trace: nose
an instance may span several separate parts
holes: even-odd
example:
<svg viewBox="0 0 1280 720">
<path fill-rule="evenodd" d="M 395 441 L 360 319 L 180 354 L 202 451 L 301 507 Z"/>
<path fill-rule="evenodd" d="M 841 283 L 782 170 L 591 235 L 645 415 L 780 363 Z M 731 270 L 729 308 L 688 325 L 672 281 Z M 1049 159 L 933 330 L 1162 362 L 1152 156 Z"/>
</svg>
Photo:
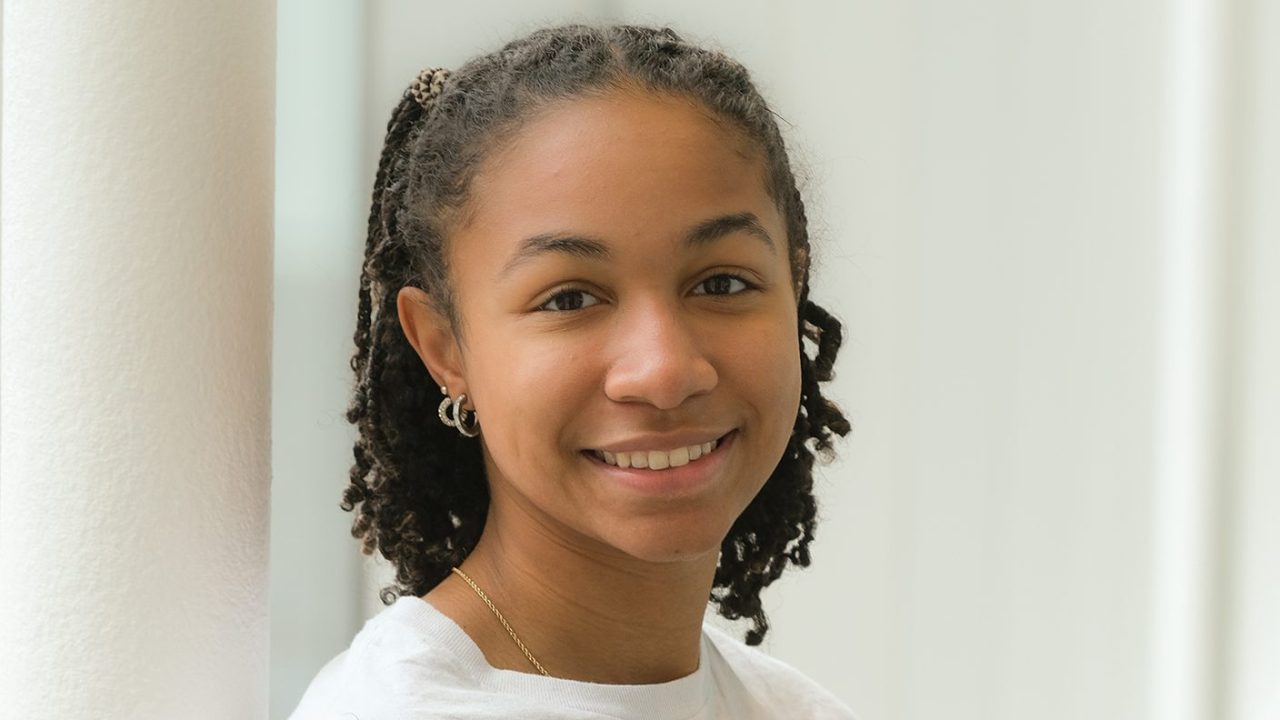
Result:
<svg viewBox="0 0 1280 720">
<path fill-rule="evenodd" d="M 605 379 L 605 394 L 616 402 L 643 402 L 664 410 L 676 408 L 691 397 L 709 392 L 718 383 L 718 373 L 706 354 L 687 317 L 682 317 L 678 310 L 656 302 L 642 306 L 635 305 L 620 316 L 611 345 L 614 360 Z"/>
</svg>

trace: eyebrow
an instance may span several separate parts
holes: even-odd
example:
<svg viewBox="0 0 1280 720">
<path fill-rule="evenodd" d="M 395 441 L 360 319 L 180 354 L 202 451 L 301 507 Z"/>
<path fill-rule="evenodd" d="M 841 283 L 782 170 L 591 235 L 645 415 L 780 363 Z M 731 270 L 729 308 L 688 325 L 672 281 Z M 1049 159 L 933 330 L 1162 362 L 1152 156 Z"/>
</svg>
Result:
<svg viewBox="0 0 1280 720">
<path fill-rule="evenodd" d="M 503 267 L 498 277 L 503 278 L 519 266 L 541 255 L 548 253 L 560 253 L 592 260 L 607 260 L 611 254 L 605 242 L 599 238 L 586 235 L 558 232 L 551 232 L 532 236 L 522 241 L 516 251 Z M 740 212 L 715 217 L 702 221 L 686 232 L 682 244 L 687 248 L 705 247 L 734 232 L 744 232 L 762 241 L 772 253 L 777 254 L 776 245 L 755 214 L 750 212 Z"/>
</svg>

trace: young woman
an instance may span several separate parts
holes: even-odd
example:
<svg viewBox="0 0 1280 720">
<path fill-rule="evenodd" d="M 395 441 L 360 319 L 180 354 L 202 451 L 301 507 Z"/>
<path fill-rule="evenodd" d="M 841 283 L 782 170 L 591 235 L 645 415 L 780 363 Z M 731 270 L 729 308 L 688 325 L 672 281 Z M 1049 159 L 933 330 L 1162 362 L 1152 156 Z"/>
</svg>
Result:
<svg viewBox="0 0 1280 720">
<path fill-rule="evenodd" d="M 343 509 L 357 511 L 352 533 L 395 565 L 397 585 L 384 591 L 385 608 L 315 677 L 293 718 L 851 718 L 850 709 L 815 682 L 755 648 L 769 628 L 759 594 L 790 565 L 807 566 L 815 522 L 811 466 L 850 425 L 822 392 L 840 343 L 840 324 L 808 298 L 809 244 L 804 207 L 773 115 L 741 65 L 719 53 L 688 44 L 668 28 L 570 26 L 542 29 L 460 67 L 422 72 L 393 111 L 374 187 L 352 365 L 358 380 L 348 416 L 360 432 Z M 703 621 L 708 601 L 726 618 L 752 620 L 744 643 Z"/>
</svg>

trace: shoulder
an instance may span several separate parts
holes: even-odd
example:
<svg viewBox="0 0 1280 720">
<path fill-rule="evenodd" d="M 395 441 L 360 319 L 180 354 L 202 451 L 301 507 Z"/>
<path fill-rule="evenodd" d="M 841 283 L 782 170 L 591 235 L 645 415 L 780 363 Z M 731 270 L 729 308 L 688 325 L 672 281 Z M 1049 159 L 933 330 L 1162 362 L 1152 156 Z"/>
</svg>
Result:
<svg viewBox="0 0 1280 720">
<path fill-rule="evenodd" d="M 289 720 L 371 720 L 373 713 L 369 709 L 354 705 L 352 696 L 353 684 L 348 676 L 351 649 L 347 648 L 326 663 L 310 682 L 297 706 L 289 716 Z"/>
<path fill-rule="evenodd" d="M 740 692 L 773 709 L 786 712 L 785 716 L 813 718 L 824 720 L 857 720 L 850 707 L 824 687 L 792 666 L 756 647 L 748 646 L 740 639 L 709 623 L 704 623 L 704 633 L 714 646 L 713 667 L 717 659 L 723 662 L 734 676 L 729 682 L 732 692 Z"/>
<path fill-rule="evenodd" d="M 327 662 L 312 679 L 289 720 L 375 720 L 434 717 L 433 712 L 448 702 L 451 692 L 468 686 L 466 663 L 451 646 L 447 628 L 441 628 L 423 604 L 404 598 L 367 621 L 347 648 Z"/>
</svg>

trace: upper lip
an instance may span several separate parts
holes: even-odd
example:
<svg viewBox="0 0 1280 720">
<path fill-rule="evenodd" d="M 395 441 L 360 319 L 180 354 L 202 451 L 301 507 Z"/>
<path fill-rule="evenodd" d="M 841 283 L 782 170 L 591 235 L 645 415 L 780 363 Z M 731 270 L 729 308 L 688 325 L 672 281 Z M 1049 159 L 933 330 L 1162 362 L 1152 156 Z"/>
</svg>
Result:
<svg viewBox="0 0 1280 720">
<path fill-rule="evenodd" d="M 727 434 L 729 430 L 700 430 L 694 429 L 675 432 L 636 435 L 614 442 L 595 447 L 591 449 L 612 453 L 660 450 L 669 450 L 696 445 L 702 445 L 717 439 Z"/>
</svg>

